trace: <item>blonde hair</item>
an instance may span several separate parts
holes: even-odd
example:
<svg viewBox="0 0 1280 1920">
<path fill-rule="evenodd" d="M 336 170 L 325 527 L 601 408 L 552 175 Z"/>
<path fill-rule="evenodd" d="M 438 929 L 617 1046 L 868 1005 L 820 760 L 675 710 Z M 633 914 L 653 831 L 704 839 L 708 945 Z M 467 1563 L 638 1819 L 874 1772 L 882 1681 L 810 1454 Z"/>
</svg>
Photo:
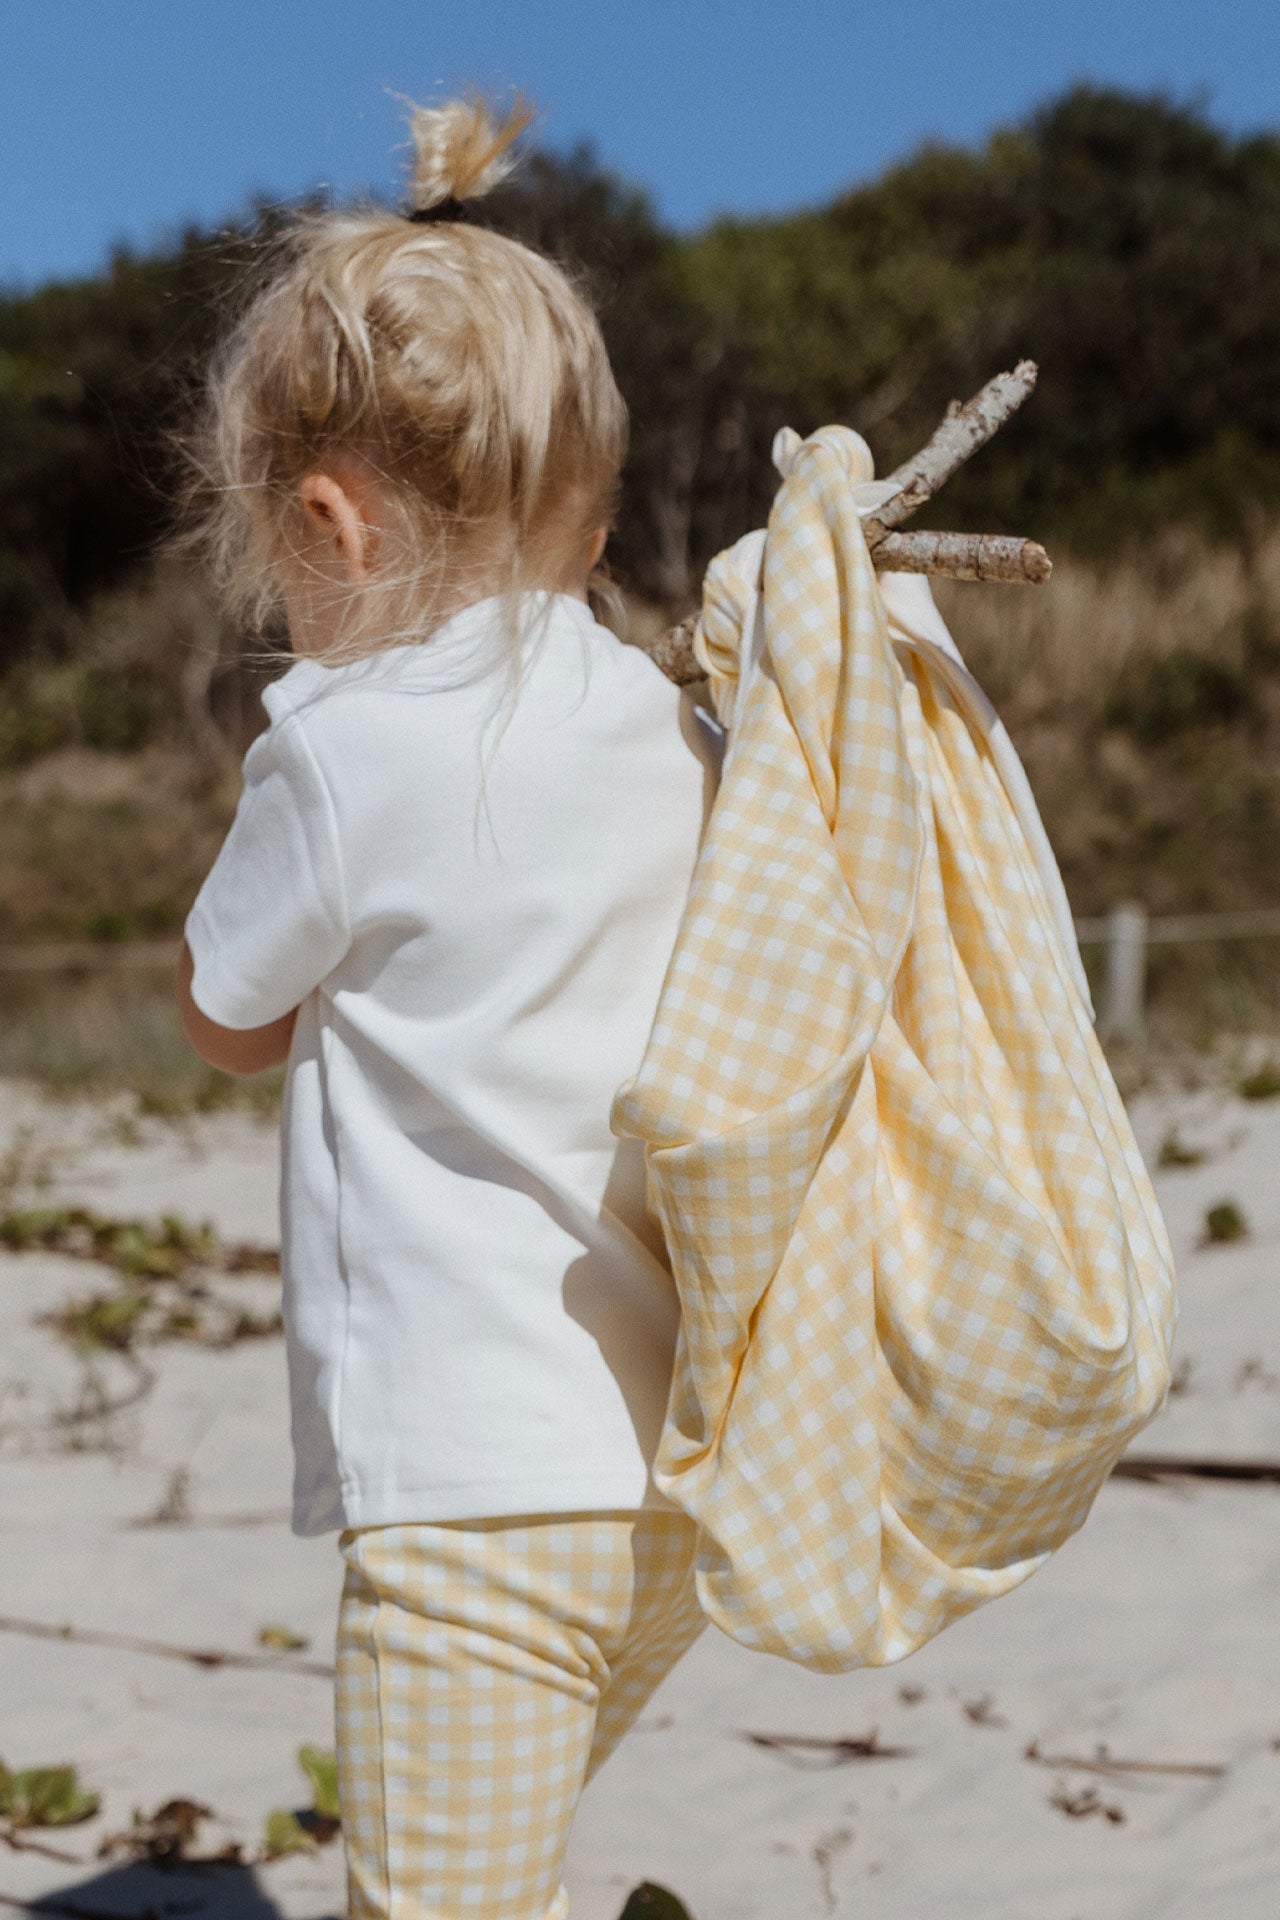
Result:
<svg viewBox="0 0 1280 1920">
<path fill-rule="evenodd" d="M 424 637 L 455 608 L 488 592 L 516 593 L 612 518 L 626 441 L 626 415 L 593 310 L 559 265 L 527 246 L 462 218 L 414 219 L 381 208 L 301 215 L 267 258 L 268 272 L 211 364 L 198 426 L 186 444 L 191 477 L 182 544 L 202 550 L 233 613 L 259 627 L 279 609 L 286 568 L 305 563 L 308 535 L 298 482 L 336 459 L 356 457 L 384 483 L 394 522 L 359 595 L 362 615 L 339 649 L 344 660 Z M 411 208 L 422 213 L 480 197 L 511 172 L 511 143 L 532 116 L 521 106 L 499 120 L 479 99 L 414 110 Z"/>
</svg>

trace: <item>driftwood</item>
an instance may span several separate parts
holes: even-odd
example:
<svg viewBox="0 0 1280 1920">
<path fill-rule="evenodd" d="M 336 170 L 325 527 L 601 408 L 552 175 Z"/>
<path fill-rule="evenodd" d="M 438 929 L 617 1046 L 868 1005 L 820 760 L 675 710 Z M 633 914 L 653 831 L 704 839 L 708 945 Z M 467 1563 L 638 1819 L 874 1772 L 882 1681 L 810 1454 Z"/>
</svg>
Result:
<svg viewBox="0 0 1280 1920">
<path fill-rule="evenodd" d="M 1046 582 L 1052 570 L 1048 555 L 1038 543 L 1016 537 L 935 532 L 900 533 L 895 530 L 937 492 L 968 458 L 990 439 L 1033 391 L 1037 375 L 1036 363 L 1025 359 L 1010 372 L 998 374 L 964 405 L 955 402 L 927 444 L 888 477 L 900 489 L 862 523 L 876 570 L 930 574 L 960 579 L 1035 584 Z M 680 686 L 705 678 L 692 650 L 696 615 L 663 633 L 646 649 L 666 676 Z"/>
</svg>

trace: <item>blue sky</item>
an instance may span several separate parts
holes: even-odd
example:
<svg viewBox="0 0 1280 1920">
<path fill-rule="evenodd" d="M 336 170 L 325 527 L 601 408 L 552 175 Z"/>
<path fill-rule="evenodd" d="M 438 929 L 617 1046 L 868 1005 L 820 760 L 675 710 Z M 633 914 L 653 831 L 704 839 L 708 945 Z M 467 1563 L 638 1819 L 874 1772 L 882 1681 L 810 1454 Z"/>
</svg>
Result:
<svg viewBox="0 0 1280 1920">
<path fill-rule="evenodd" d="M 647 189 L 664 219 L 689 229 L 724 211 L 749 214 L 812 204 L 900 159 L 930 136 L 971 143 L 1079 78 L 1202 99 L 1219 125 L 1242 132 L 1280 125 L 1280 4 L 1275 0 L 1021 0 L 771 0 L 648 0 L 539 0 L 487 5 L 481 0 L 0 0 L 0 281 L 22 285 L 94 270 L 118 239 L 149 247 L 187 217 L 210 222 L 241 207 L 254 189 L 283 198 L 322 182 L 341 194 L 363 187 L 395 191 L 404 118 L 396 93 L 429 99 L 462 82 L 527 90 L 540 106 L 540 138 L 559 149 L 589 138 L 606 164 Z"/>
</svg>

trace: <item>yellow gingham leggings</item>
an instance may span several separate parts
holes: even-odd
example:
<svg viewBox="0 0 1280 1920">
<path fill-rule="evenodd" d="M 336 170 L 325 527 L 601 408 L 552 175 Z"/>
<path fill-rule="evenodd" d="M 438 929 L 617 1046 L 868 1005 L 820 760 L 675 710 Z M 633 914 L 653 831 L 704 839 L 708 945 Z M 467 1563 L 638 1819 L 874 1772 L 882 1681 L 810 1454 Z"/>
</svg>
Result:
<svg viewBox="0 0 1280 1920">
<path fill-rule="evenodd" d="M 347 1530 L 338 1537 L 346 1565 L 337 1632 L 336 1728 L 339 1796 L 352 1920 L 561 1920 L 569 1909 L 560 1871 L 580 1790 L 624 1734 L 654 1689 L 706 1624 L 694 1587 L 695 1527 L 682 1512 L 654 1510 L 535 1515 Z"/>
</svg>

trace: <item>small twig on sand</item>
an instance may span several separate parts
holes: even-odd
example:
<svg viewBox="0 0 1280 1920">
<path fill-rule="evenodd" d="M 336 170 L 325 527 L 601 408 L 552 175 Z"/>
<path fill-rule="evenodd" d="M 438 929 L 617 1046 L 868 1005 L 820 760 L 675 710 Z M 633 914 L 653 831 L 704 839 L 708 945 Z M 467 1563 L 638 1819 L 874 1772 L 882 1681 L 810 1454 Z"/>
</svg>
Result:
<svg viewBox="0 0 1280 1920">
<path fill-rule="evenodd" d="M 965 1715 L 975 1725 L 997 1728 L 1005 1728 L 1008 1723 L 995 1709 L 995 1703 L 990 1695 L 985 1694 L 979 1698 L 962 1704 Z"/>
<path fill-rule="evenodd" d="M 1180 1477 L 1190 1477 L 1248 1483 L 1280 1483 L 1280 1460 L 1227 1460 L 1190 1456 L 1125 1455 L 1118 1460 L 1111 1470 L 1112 1476 L 1151 1481 Z"/>
<path fill-rule="evenodd" d="M 82 1377 L 79 1397 L 72 1405 L 54 1410 L 50 1424 L 66 1437 L 64 1445 L 74 1452 L 84 1444 L 84 1436 L 95 1428 L 104 1431 L 117 1416 L 145 1399 L 155 1385 L 156 1374 L 140 1357 L 126 1348 L 117 1350 L 117 1357 L 132 1375 L 132 1385 L 114 1397 L 109 1394 L 94 1363 L 96 1357 L 92 1351 L 82 1357 Z"/>
<path fill-rule="evenodd" d="M 1049 1796 L 1049 1803 L 1074 1818 L 1086 1817 L 1094 1813 L 1101 1813 L 1110 1824 L 1123 1824 L 1126 1817 L 1123 1807 L 1115 1802 L 1103 1802 L 1095 1786 L 1086 1786 L 1074 1795 L 1063 1788 Z"/>
<path fill-rule="evenodd" d="M 192 1649 L 150 1639 L 104 1631 L 78 1630 L 71 1626 L 0 1616 L 0 1631 L 169 1658 L 204 1668 L 273 1669 L 332 1680 L 335 1672 L 333 1665 L 266 1652 L 257 1654 L 220 1649 Z"/>
<path fill-rule="evenodd" d="M 42 1841 L 21 1837 L 10 1827 L 0 1828 L 0 1837 L 13 1851 L 33 1852 L 61 1863 L 80 1865 L 86 1864 L 84 1856 L 54 1847 Z"/>
<path fill-rule="evenodd" d="M 832 1737 L 767 1734 L 743 1730 L 742 1736 L 757 1745 L 780 1752 L 784 1758 L 797 1764 L 798 1756 L 790 1750 L 810 1750 L 827 1757 L 827 1763 L 833 1766 L 854 1760 L 908 1757 L 914 1750 L 902 1747 L 889 1747 L 879 1744 L 878 1729 L 865 1736 Z"/>
<path fill-rule="evenodd" d="M 119 1522 L 124 1530 L 135 1530 L 161 1528 L 168 1530 L 183 1531 L 195 1529 L 223 1529 L 285 1524 L 290 1520 L 291 1511 L 289 1507 L 224 1513 L 185 1513 L 175 1518 L 159 1511 Z"/>
<path fill-rule="evenodd" d="M 1112 1758 L 1103 1745 L 1099 1747 L 1094 1757 L 1043 1754 L 1035 1740 L 1024 1751 L 1024 1758 L 1055 1770 L 1085 1770 L 1105 1775 L 1126 1774 L 1148 1774 L 1213 1778 L 1224 1777 L 1229 1769 L 1224 1763 L 1166 1761 Z"/>
</svg>

